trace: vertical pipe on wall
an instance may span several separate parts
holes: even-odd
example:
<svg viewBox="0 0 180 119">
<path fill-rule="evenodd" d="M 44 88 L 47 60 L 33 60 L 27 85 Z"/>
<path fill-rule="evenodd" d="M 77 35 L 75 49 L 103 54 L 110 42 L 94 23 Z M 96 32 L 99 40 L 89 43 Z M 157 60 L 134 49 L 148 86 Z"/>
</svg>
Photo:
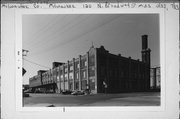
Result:
<svg viewBox="0 0 180 119">
<path fill-rule="evenodd" d="M 83 89 L 80 87 L 82 87 L 81 84 L 81 55 L 79 55 L 79 90 Z"/>
<path fill-rule="evenodd" d="M 87 71 L 86 69 L 87 73 L 87 89 L 89 89 L 89 53 L 88 51 L 86 55 L 87 59 L 87 69 L 86 67 Z"/>
<path fill-rule="evenodd" d="M 73 90 L 75 90 L 75 58 L 73 58 Z"/>
<path fill-rule="evenodd" d="M 68 85 L 70 85 L 69 76 L 69 61 L 68 59 L 67 66 L 67 89 L 70 90 L 70 86 Z"/>
<path fill-rule="evenodd" d="M 97 55 L 98 53 L 96 48 L 94 48 L 95 54 L 94 52 L 95 58 L 94 57 L 95 64 L 94 68 L 95 66 L 94 70 L 95 68 L 95 92 L 93 93 L 98 93 L 97 88 L 97 81 L 98 77 L 97 74 L 98 70 L 97 63 L 98 59 Z"/>
<path fill-rule="evenodd" d="M 59 71 L 58 76 L 59 77 L 57 81 L 59 82 L 59 94 L 61 91 L 61 80 L 60 75 L 61 77 L 60 70 L 60 65 L 58 68 L 58 73 Z"/>
<path fill-rule="evenodd" d="M 62 74 L 63 72 L 63 91 L 65 91 L 65 66 L 63 64 Z"/>
</svg>

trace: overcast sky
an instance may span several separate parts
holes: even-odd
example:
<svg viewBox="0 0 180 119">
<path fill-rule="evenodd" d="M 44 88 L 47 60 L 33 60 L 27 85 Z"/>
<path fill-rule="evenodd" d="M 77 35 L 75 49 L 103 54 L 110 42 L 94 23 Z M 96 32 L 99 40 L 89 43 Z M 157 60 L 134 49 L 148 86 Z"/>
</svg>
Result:
<svg viewBox="0 0 180 119">
<path fill-rule="evenodd" d="M 96 14 L 72 15 L 68 15 L 23 15 L 22 24 L 22 29 L 23 37 L 22 35 L 23 45 L 23 49 L 29 50 L 28 56 L 24 58 L 28 61 L 24 61 L 24 67 L 27 71 L 24 77 L 23 83 L 26 84 L 28 83 L 29 77 L 36 75 L 38 70 L 45 70 L 52 67 L 52 62 L 56 61 L 59 62 L 67 62 L 67 60 L 71 60 L 73 58 L 77 58 L 79 54 L 84 55 L 88 51 L 93 41 L 94 47 L 99 47 L 102 45 L 111 53 L 116 54 L 120 54 L 123 56 L 128 57 L 130 56 L 134 59 L 141 59 L 141 35 L 148 34 L 149 46 L 151 50 L 151 66 L 159 66 L 159 16 L 156 14 Z M 29 61 L 42 65 L 41 66 L 28 62 Z"/>
</svg>

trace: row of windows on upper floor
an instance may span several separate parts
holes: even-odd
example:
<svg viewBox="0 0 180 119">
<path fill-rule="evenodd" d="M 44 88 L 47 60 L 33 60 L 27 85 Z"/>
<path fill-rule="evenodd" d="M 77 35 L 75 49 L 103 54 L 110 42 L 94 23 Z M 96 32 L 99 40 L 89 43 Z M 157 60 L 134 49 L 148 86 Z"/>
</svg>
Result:
<svg viewBox="0 0 180 119">
<path fill-rule="evenodd" d="M 69 68 L 66 66 L 64 68 L 65 72 L 69 71 L 68 70 L 68 68 L 71 72 L 73 69 L 73 65 L 69 65 Z M 83 61 L 85 62 L 81 62 L 81 68 L 86 68 L 88 64 L 87 65 L 87 61 Z M 75 65 L 75 70 L 79 69 L 80 67 L 79 62 L 76 62 Z M 95 63 L 93 61 L 92 65 L 88 65 L 90 66 L 94 66 Z M 56 70 L 58 70 L 58 68 L 53 69 Z M 63 68 L 60 68 L 60 70 L 63 70 Z"/>
<path fill-rule="evenodd" d="M 67 73 L 63 75 L 64 74 L 60 74 L 60 76 L 57 72 L 56 74 L 50 76 L 50 75 L 43 76 L 42 79 L 43 80 L 51 80 L 56 79 L 59 80 L 57 79 L 61 80 L 65 80 L 63 79 L 67 80 L 68 78 L 68 74 Z M 79 79 L 79 72 L 75 72 L 75 76 L 74 77 L 73 72 L 70 72 L 69 75 L 69 79 L 71 79 L 75 78 L 75 80 Z M 81 79 L 83 79 L 87 78 L 87 70 L 82 70 L 81 75 Z M 94 67 L 90 69 L 88 75 L 89 73 L 90 78 L 91 76 L 95 76 L 95 68 Z"/>
<path fill-rule="evenodd" d="M 59 81 L 63 82 L 63 81 L 67 82 L 68 80 L 67 76 L 66 74 L 64 78 L 61 74 L 60 78 L 59 76 L 57 76 L 53 78 L 44 78 L 42 81 L 43 84 L 46 84 L 55 82 Z M 82 75 L 81 79 L 82 77 L 82 81 L 83 80 L 87 78 L 87 76 L 86 72 L 83 72 Z M 40 82 L 35 82 L 30 84 L 32 85 L 30 86 L 37 86 L 41 84 Z M 73 78 L 72 72 L 69 76 L 69 80 L 70 82 Z M 78 74 L 77 72 L 76 77 L 75 79 L 79 79 L 79 72 Z"/>
<path fill-rule="evenodd" d="M 63 67 L 61 66 L 59 67 L 57 67 L 53 69 L 48 70 L 47 72 L 42 73 L 43 76 L 52 75 L 53 72 L 60 72 L 61 75 L 63 72 Z M 71 64 L 70 63 L 68 68 L 67 65 L 68 64 L 64 65 L 64 73 L 67 73 L 68 71 L 71 72 L 73 71 L 73 65 Z M 95 65 L 95 59 L 94 61 L 95 57 L 93 54 L 90 58 L 89 56 L 89 67 L 91 67 Z M 87 68 L 87 61 L 83 59 L 81 61 L 81 69 L 86 68 Z M 75 68 L 74 68 L 76 71 L 79 70 L 80 66 L 78 61 L 76 61 L 75 64 Z M 30 80 L 36 80 L 37 79 L 36 75 L 35 77 L 30 78 Z"/>
<path fill-rule="evenodd" d="M 54 68 L 56 69 L 52 69 L 51 71 L 46 72 L 42 74 L 43 76 L 46 75 L 52 74 L 54 72 L 55 73 L 60 72 L 60 75 L 61 73 L 62 75 L 63 71 L 61 68 L 59 72 L 59 69 L 58 68 Z M 69 68 L 69 72 L 72 72 L 73 70 L 73 66 L 70 66 Z M 68 68 L 67 67 L 64 69 L 64 73 L 66 73 L 68 72 Z M 79 70 L 79 65 L 78 63 L 77 68 L 75 68 L 75 70 Z M 84 66 L 86 66 L 83 68 L 87 68 L 87 63 L 86 61 Z M 50 74 L 50 72 L 51 72 L 51 73 Z"/>
<path fill-rule="evenodd" d="M 63 72 L 63 67 L 61 66 L 59 67 L 57 67 L 46 72 L 42 73 L 42 77 L 46 77 L 46 81 L 47 79 L 51 79 L 50 77 L 54 76 L 53 75 L 53 73 L 58 74 L 58 73 L 62 74 Z M 95 54 L 94 56 L 93 54 L 89 56 L 89 60 L 88 64 L 90 68 L 91 67 L 95 65 Z M 73 62 L 69 63 L 69 67 L 67 69 L 67 64 L 64 65 L 64 73 L 65 75 L 68 71 L 69 69 L 70 74 L 73 70 L 73 66 L 72 63 Z M 81 62 L 80 60 L 81 65 L 81 69 L 86 68 L 87 68 L 87 59 L 86 57 L 82 57 Z M 33 82 L 38 81 L 38 78 L 40 81 L 41 77 L 38 75 L 35 76 L 29 79 L 30 82 Z M 77 59 L 75 62 L 75 71 L 79 70 L 80 67 L 79 62 Z M 84 72 L 82 78 L 84 77 L 84 78 L 86 77 Z M 77 80 L 79 77 L 78 75 L 80 74 L 77 74 L 76 77 Z M 69 75 L 71 76 L 68 78 L 73 79 L 73 76 Z M 94 73 L 89 73 L 92 74 L 96 74 Z"/>
<path fill-rule="evenodd" d="M 84 68 L 88 66 L 86 65 L 93 66 L 95 65 L 95 59 L 94 58 L 96 57 L 92 56 L 89 60 L 89 64 L 87 64 L 87 60 L 82 60 L 80 61 L 81 63 L 81 68 Z M 69 65 L 65 64 L 64 63 L 64 68 L 65 72 L 67 72 L 69 68 L 69 71 L 72 71 L 73 69 L 73 64 L 71 63 L 70 63 L 68 68 L 67 66 Z M 75 70 L 78 70 L 80 68 L 79 61 L 77 61 L 75 63 Z M 60 67 L 60 71 L 64 70 L 63 69 L 63 66 L 62 66 L 58 67 L 57 67 L 52 70 L 59 70 Z"/>
<path fill-rule="evenodd" d="M 63 70 L 61 69 L 59 70 L 58 68 L 54 68 L 54 69 L 48 71 L 42 74 L 42 76 L 52 76 L 54 74 L 60 74 L 58 73 L 63 74 Z M 69 69 L 69 73 L 73 72 L 73 66 L 70 66 Z M 64 70 L 64 74 L 67 74 L 68 72 L 68 68 L 65 68 Z M 95 66 L 91 66 L 90 65 L 89 70 L 93 68 Z M 85 69 L 88 67 L 84 67 L 86 68 L 81 68 L 81 72 Z M 79 69 L 80 68 L 76 69 L 75 70 L 76 73 L 78 71 L 79 73 Z M 79 66 L 78 65 L 78 67 L 79 67 Z"/>
<path fill-rule="evenodd" d="M 63 75 L 61 74 L 60 76 L 57 72 L 57 74 L 47 75 L 42 76 L 42 81 L 48 81 L 55 80 L 59 81 L 59 80 L 63 81 L 64 80 L 68 80 L 68 74 L 67 73 Z M 71 80 L 75 78 L 75 80 L 78 80 L 79 78 L 79 72 L 75 72 L 75 76 L 74 77 L 73 72 L 70 72 L 69 75 L 69 80 Z M 90 77 L 95 76 L 95 68 L 93 67 L 92 66 L 89 70 L 88 76 Z M 81 79 L 86 79 L 87 77 L 87 70 L 82 70 L 81 75 Z M 39 81 L 41 81 L 40 77 L 36 79 L 36 80 L 32 80 L 29 82 L 33 82 L 40 83 L 36 81 L 38 80 L 37 79 L 39 79 Z"/>
</svg>

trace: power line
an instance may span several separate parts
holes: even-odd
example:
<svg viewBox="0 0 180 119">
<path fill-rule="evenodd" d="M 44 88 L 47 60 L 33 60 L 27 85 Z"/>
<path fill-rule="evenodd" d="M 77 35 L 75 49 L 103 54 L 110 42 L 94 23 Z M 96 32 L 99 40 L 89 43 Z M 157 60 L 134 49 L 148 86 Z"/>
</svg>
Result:
<svg viewBox="0 0 180 119">
<path fill-rule="evenodd" d="M 50 69 L 50 67 L 44 66 L 40 64 L 34 62 L 26 59 L 24 57 L 23 59 L 28 62 L 39 66 L 42 67 Z"/>
<path fill-rule="evenodd" d="M 66 45 L 66 44 L 75 40 L 77 40 L 81 37 L 88 34 L 89 33 L 94 31 L 105 25 L 108 25 L 106 24 L 110 23 L 120 17 L 118 16 L 111 18 L 104 22 L 99 25 L 96 26 L 87 31 L 85 31 L 85 32 L 74 37 L 68 40 L 66 40 L 60 43 L 57 43 L 53 46 L 47 48 L 43 50 L 43 52 L 42 51 L 38 51 L 40 52 L 35 54 L 37 54 L 41 53 L 45 52 L 43 53 L 51 51 L 53 48 L 53 50 L 59 47 L 60 46 Z M 73 25 L 69 27 L 71 28 L 68 28 L 68 30 L 69 30 L 78 25 L 79 24 L 83 23 L 82 22 L 78 23 L 80 22 L 77 23 Z M 56 39 L 57 36 L 55 34 L 54 37 L 51 39 Z M 60 33 L 65 33 L 67 29 L 63 31 Z M 84 18 L 87 18 L 91 15 L 88 16 Z M 59 31 L 55 32 L 58 33 L 58 32 Z M 87 19 L 83 20 L 84 21 Z M 46 43 L 45 41 L 44 43 Z"/>
<path fill-rule="evenodd" d="M 50 39 L 53 39 L 55 41 L 59 39 L 59 36 L 58 36 L 60 33 L 63 34 L 65 33 L 74 27 L 80 24 L 84 21 L 88 19 L 87 18 L 91 15 L 89 15 L 85 17 L 80 16 L 78 15 L 79 16 L 75 16 L 78 18 L 82 17 L 83 18 L 78 21 L 76 20 L 75 24 L 73 24 L 74 19 L 72 19 L 68 21 L 67 22 L 67 23 L 60 27 L 61 29 L 60 30 L 56 30 L 53 34 L 53 37 L 50 33 L 46 38 L 47 40 L 50 36 Z M 42 45 L 47 49 L 39 51 L 40 53 L 54 49 L 53 46 L 50 46 L 48 49 L 46 45 L 47 43 L 47 42 L 51 42 L 51 40 L 50 40 L 46 42 L 43 42 L 40 44 Z M 63 44 L 65 42 L 66 42 L 68 41 L 63 41 Z M 34 54 L 39 54 L 37 53 L 31 53 Z M 62 44 L 62 43 L 58 43 L 58 44 Z"/>
<path fill-rule="evenodd" d="M 38 39 L 41 39 L 38 37 L 43 37 L 38 35 L 41 34 L 49 30 L 50 28 L 51 30 L 54 26 L 55 25 L 60 21 L 63 21 L 66 16 L 65 16 L 59 20 L 58 16 L 56 16 L 53 20 L 54 21 L 53 24 L 51 19 L 47 24 L 46 26 L 42 27 L 39 31 L 34 34 L 36 35 L 31 35 L 35 37 L 31 38 L 35 41 Z M 35 42 L 34 44 L 31 44 L 35 47 L 39 47 L 39 45 L 38 44 L 42 41 L 37 41 L 39 42 Z M 48 36 L 48 33 L 50 35 L 48 31 L 45 35 L 44 33 L 44 35 Z M 47 42 L 48 39 L 45 39 L 44 42 Z M 51 22 L 52 24 L 50 24 Z"/>
</svg>

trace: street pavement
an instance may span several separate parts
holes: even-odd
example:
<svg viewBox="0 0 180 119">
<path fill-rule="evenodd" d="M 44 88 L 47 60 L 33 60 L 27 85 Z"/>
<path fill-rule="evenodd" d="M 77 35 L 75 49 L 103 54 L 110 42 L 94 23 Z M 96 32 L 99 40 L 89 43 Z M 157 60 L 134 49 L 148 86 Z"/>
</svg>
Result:
<svg viewBox="0 0 180 119">
<path fill-rule="evenodd" d="M 27 107 L 44 107 L 53 106 L 57 107 L 64 106 L 159 106 L 160 104 L 160 93 L 156 92 L 145 92 L 141 93 L 137 92 L 139 93 L 130 93 L 112 94 L 101 94 L 85 95 L 81 95 L 77 96 L 71 95 L 51 94 L 30 94 L 30 97 L 28 97 L 24 98 L 24 106 Z"/>
</svg>

